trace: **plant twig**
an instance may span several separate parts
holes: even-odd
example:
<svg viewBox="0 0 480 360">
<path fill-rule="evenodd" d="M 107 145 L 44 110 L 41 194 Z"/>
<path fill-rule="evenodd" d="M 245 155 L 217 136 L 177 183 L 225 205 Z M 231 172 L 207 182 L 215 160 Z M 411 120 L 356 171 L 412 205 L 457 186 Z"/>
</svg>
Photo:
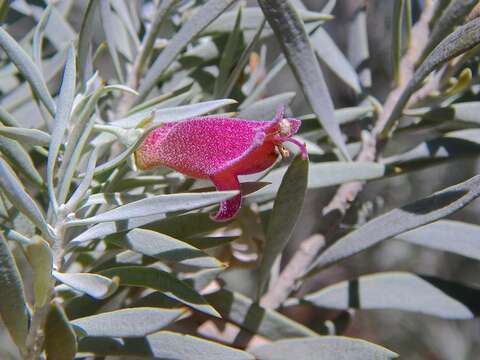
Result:
<svg viewBox="0 0 480 360">
<path fill-rule="evenodd" d="M 310 237 L 302 241 L 301 245 L 285 268 L 273 283 L 269 291 L 261 298 L 261 305 L 267 308 L 278 308 L 281 304 L 296 287 L 296 281 L 298 277 L 298 274 L 302 274 L 305 270 L 304 264 L 310 264 L 313 259 L 311 254 L 317 254 L 325 244 L 325 237 L 320 234 L 315 234 Z"/>
<path fill-rule="evenodd" d="M 270 286 L 269 290 L 262 298 L 261 303 L 266 307 L 275 308 L 281 305 L 295 288 L 296 281 L 304 274 L 325 244 L 329 245 L 345 214 L 364 187 L 365 181 L 356 181 L 341 185 L 328 205 L 323 209 L 322 214 L 329 224 L 329 228 L 325 234 L 317 234 L 304 240 L 276 281 Z M 380 140 L 380 136 L 396 104 L 410 79 L 413 75 L 416 62 L 427 43 L 429 31 L 428 25 L 433 13 L 433 6 L 431 1 L 425 1 L 425 7 L 420 18 L 412 28 L 411 35 L 415 40 L 405 53 L 400 63 L 399 80 L 397 87 L 390 92 L 376 121 L 370 135 L 364 135 L 362 148 L 355 162 L 373 162 L 377 158 L 379 149 L 384 145 Z"/>
</svg>

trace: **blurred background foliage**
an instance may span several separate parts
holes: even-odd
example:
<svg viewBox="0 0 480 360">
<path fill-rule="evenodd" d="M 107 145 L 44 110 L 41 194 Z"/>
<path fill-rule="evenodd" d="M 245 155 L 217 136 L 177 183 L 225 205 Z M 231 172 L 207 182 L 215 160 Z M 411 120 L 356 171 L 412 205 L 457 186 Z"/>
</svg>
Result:
<svg viewBox="0 0 480 360">
<path fill-rule="evenodd" d="M 16 0 L 0 2 L 1 31 L 0 86 L 0 277 L 1 359 L 114 359 L 133 358 L 212 359 L 391 359 L 398 354 L 407 359 L 474 359 L 479 351 L 480 290 L 476 276 L 480 254 L 477 198 L 480 194 L 478 174 L 480 9 L 476 0 L 251 0 L 245 1 L 223 0 L 80 0 Z M 214 192 L 210 182 L 191 179 L 172 170 L 137 171 L 132 154 L 150 129 L 161 124 L 207 113 L 269 121 L 280 104 L 287 107 L 287 114 L 303 120 L 297 139 L 307 144 L 309 165 L 294 156 L 277 162 L 271 171 L 242 177 L 243 206 L 237 217 L 228 223 L 213 223 L 207 214 L 232 193 Z"/>
</svg>

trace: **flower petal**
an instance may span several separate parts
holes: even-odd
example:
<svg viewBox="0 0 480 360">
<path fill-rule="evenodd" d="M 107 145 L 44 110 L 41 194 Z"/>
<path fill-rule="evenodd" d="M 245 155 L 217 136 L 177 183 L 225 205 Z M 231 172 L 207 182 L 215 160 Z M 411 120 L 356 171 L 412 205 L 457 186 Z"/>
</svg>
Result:
<svg viewBox="0 0 480 360">
<path fill-rule="evenodd" d="M 206 178 L 221 171 L 231 163 L 243 156 L 245 152 L 249 151 L 259 135 L 270 123 L 267 123 L 247 120 L 212 117 L 208 119 L 195 118 L 180 122 L 172 128 L 162 143 L 157 149 L 159 158 L 161 158 L 164 166 L 170 167 L 187 175 L 197 178 Z"/>
<path fill-rule="evenodd" d="M 219 210 L 215 213 L 210 214 L 211 219 L 217 221 L 226 221 L 230 219 L 236 215 L 240 208 L 241 202 L 241 193 L 227 200 L 221 202 Z M 211 176 L 211 180 L 215 186 L 219 191 L 232 190 L 240 190 L 240 184 L 238 180 L 237 176 L 229 172 L 224 172 Z"/>
<path fill-rule="evenodd" d="M 151 131 L 150 133 L 139 147 L 135 152 L 135 161 L 138 168 L 142 170 L 147 170 L 155 168 L 163 165 L 163 160 L 160 155 L 161 153 L 160 149 L 163 145 L 166 138 L 168 134 L 175 125 L 174 123 L 167 123 Z"/>
</svg>

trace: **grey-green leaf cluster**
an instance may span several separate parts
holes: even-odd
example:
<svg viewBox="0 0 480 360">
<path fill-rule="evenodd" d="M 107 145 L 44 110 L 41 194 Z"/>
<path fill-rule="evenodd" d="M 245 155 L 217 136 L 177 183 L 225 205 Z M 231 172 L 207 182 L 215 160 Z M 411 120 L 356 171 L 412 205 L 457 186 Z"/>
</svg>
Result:
<svg viewBox="0 0 480 360">
<path fill-rule="evenodd" d="M 476 282 L 480 249 L 478 157 L 480 153 L 480 8 L 476 0 L 412 1 L 203 0 L 193 1 L 166 0 L 0 1 L 0 359 L 39 360 L 112 359 L 231 360 L 444 358 L 475 359 L 480 351 L 477 335 L 468 322 L 480 317 L 480 287 Z"/>
</svg>

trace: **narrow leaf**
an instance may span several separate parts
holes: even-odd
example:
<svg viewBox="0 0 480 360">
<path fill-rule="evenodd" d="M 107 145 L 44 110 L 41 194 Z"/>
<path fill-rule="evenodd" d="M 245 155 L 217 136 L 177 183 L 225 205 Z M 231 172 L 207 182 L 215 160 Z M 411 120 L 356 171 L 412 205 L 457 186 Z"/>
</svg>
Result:
<svg viewBox="0 0 480 360">
<path fill-rule="evenodd" d="M 42 15 L 39 22 L 35 28 L 32 45 L 32 50 L 34 62 L 38 69 L 42 69 L 42 56 L 43 40 L 43 36 L 44 32 L 49 20 L 52 9 L 52 5 L 48 5 Z"/>
<path fill-rule="evenodd" d="M 480 109 L 480 102 L 463 102 L 461 103 L 457 103 L 452 105 L 451 107 L 454 111 L 454 116 L 455 120 L 468 122 L 479 123 L 480 121 L 478 116 Z"/>
<path fill-rule="evenodd" d="M 238 59 L 234 58 L 238 51 L 238 48 L 242 46 L 242 33 L 240 27 L 241 20 L 242 16 L 242 6 L 240 6 L 237 11 L 237 14 L 234 27 L 232 31 L 229 35 L 224 49 L 221 56 L 218 68 L 219 68 L 219 73 L 215 81 L 214 88 L 214 97 L 219 98 L 223 94 L 225 89 L 227 85 L 227 80 L 234 63 Z"/>
<path fill-rule="evenodd" d="M 0 301 L 0 315 L 2 320 L 9 332 L 14 342 L 20 349 L 24 349 L 28 331 L 28 317 L 23 284 L 18 270 L 9 248 L 5 240 L 0 235 L 0 287 L 2 290 L 2 301 Z"/>
<path fill-rule="evenodd" d="M 155 332 L 175 321 L 180 316 L 185 313 L 185 309 L 161 309 L 157 308 L 137 307 L 139 308 L 122 309 L 81 318 L 72 321 L 71 324 L 75 327 L 79 329 L 83 336 L 104 337 L 121 337 L 125 338 L 132 337 L 142 337 Z"/>
<path fill-rule="evenodd" d="M 111 125 L 127 128 L 134 128 L 147 118 L 153 115 L 152 125 L 159 126 L 163 123 L 168 122 L 172 122 L 200 115 L 210 112 L 228 105 L 236 103 L 236 101 L 231 99 L 224 99 L 220 100 L 217 100 L 202 102 L 195 104 L 181 106 L 169 108 L 161 108 L 161 106 L 154 106 L 144 109 L 126 117 L 112 122 Z"/>
<path fill-rule="evenodd" d="M 28 238 L 22 234 L 14 230 L 10 229 L 7 229 L 3 230 L 2 235 L 8 240 L 16 241 L 17 242 L 23 246 L 27 246 L 32 243 L 32 239 Z"/>
<path fill-rule="evenodd" d="M 20 127 L 20 125 L 14 116 L 8 112 L 5 108 L 0 106 L 0 121 L 5 125 L 12 127 Z"/>
<path fill-rule="evenodd" d="M 167 216 L 162 213 L 149 216 L 140 217 L 128 219 L 122 221 L 108 222 L 101 223 L 94 226 L 84 231 L 76 237 L 69 242 L 69 247 L 74 247 L 83 242 L 99 238 L 102 238 L 108 235 L 126 231 L 152 223 L 165 218 Z"/>
<path fill-rule="evenodd" d="M 364 340 L 346 337 L 329 336 L 315 337 L 304 339 L 298 339 L 282 340 L 255 348 L 251 351 L 257 360 L 284 360 L 287 353 L 289 358 L 311 360 L 315 359 L 330 360 L 361 360 L 368 359 L 385 360 L 397 358 L 398 355 L 382 347 Z"/>
<path fill-rule="evenodd" d="M 143 227 L 148 229 L 169 235 L 178 239 L 186 239 L 197 235 L 209 233 L 223 227 L 229 223 L 227 222 L 218 222 L 211 220 L 208 213 L 189 213 L 172 217 L 167 217 L 156 222 L 150 223 Z M 198 243 L 193 246 L 201 248 Z"/>
<path fill-rule="evenodd" d="M 52 136 L 49 148 L 47 168 L 47 182 L 50 200 L 50 201 L 55 211 L 58 205 L 55 193 L 54 184 L 54 170 L 60 147 L 69 121 L 75 94 L 75 82 L 76 72 L 75 55 L 73 47 L 72 45 L 68 50 L 67 55 L 67 59 L 63 76 L 62 83 L 58 100 L 58 105 L 54 120 L 54 125 L 52 133 Z"/>
<path fill-rule="evenodd" d="M 80 220 L 75 220 L 69 223 L 71 225 L 82 225 L 101 222 L 120 221 L 138 217 L 143 217 L 177 211 L 184 211 L 202 207 L 222 201 L 236 195 L 237 191 L 225 191 L 223 192 L 199 193 L 171 194 L 172 195 L 159 195 L 136 201 L 98 215 L 88 218 Z"/>
<path fill-rule="evenodd" d="M 136 48 L 140 47 L 140 41 L 139 41 L 136 28 L 140 26 L 137 19 L 135 19 L 139 14 L 131 8 L 129 8 L 126 1 L 118 0 L 112 0 L 111 4 L 113 8 L 118 15 L 125 27 L 128 33 L 135 44 Z"/>
<path fill-rule="evenodd" d="M 372 85 L 372 78 L 371 71 L 369 67 L 370 54 L 369 49 L 369 39 L 367 19 L 367 7 L 364 2 L 356 2 L 353 12 L 351 21 L 347 25 L 347 33 L 348 43 L 347 54 L 350 62 L 354 69 L 356 69 L 359 74 L 359 79 L 363 88 L 369 89 Z"/>
<path fill-rule="evenodd" d="M 36 129 L 32 129 L 6 126 L 0 126 L 0 135 L 7 137 L 11 139 L 16 140 L 27 145 L 31 145 L 48 146 L 51 138 L 49 134 L 40 130 Z"/>
<path fill-rule="evenodd" d="M 0 153 L 8 160 L 12 167 L 24 176 L 29 180 L 38 186 L 43 186 L 43 180 L 41 176 L 38 172 L 30 156 L 26 150 L 15 140 L 7 138 L 2 132 L 2 130 L 7 129 L 12 129 L 0 125 Z"/>
<path fill-rule="evenodd" d="M 117 235 L 107 239 L 107 241 L 116 245 L 127 248 L 133 251 L 165 261 L 169 261 L 186 265 L 205 268 L 216 268 L 224 266 L 221 262 L 210 256 L 198 249 L 186 243 L 169 236 L 149 230 L 141 229 L 134 229 L 122 235 Z"/>
<path fill-rule="evenodd" d="M 393 75 L 394 83 L 398 85 L 399 81 L 400 71 L 400 64 L 402 45 L 402 24 L 404 8 L 405 4 L 405 0 L 395 0 L 393 7 L 392 44 L 392 61 Z"/>
<path fill-rule="evenodd" d="M 443 11 L 440 17 L 436 22 L 429 36 L 429 40 L 422 53 L 420 60 L 424 60 L 427 55 L 448 35 L 453 31 L 456 25 L 462 24 L 466 17 L 478 2 L 475 0 L 452 0 Z"/>
<path fill-rule="evenodd" d="M 319 291 L 304 296 L 300 301 L 325 308 L 342 309 L 355 308 L 367 310 L 378 309 L 393 309 L 421 313 L 447 319 L 472 319 L 480 314 L 480 307 L 475 299 L 480 294 L 480 290 L 471 288 L 461 284 L 447 281 L 441 279 L 404 272 L 384 272 L 375 274 L 366 275 L 350 281 L 344 281 L 327 287 Z"/>
<path fill-rule="evenodd" d="M 474 47 L 480 43 L 480 18 L 477 18 L 457 28 L 454 32 L 449 35 L 436 47 L 432 51 L 421 65 L 416 71 L 406 86 L 390 115 L 385 125 L 381 135 L 385 137 L 389 136 L 392 128 L 401 116 L 404 108 L 407 104 L 412 94 L 420 87 L 427 76 L 445 62 L 457 56 Z"/>
<path fill-rule="evenodd" d="M 318 188 L 331 186 L 354 181 L 363 181 L 382 177 L 385 173 L 385 166 L 381 164 L 362 162 L 324 162 L 320 163 L 311 163 L 308 176 L 308 188 Z M 286 168 L 284 167 L 272 171 L 261 180 L 272 183 L 268 186 L 249 196 L 249 198 L 256 201 L 266 196 L 270 196 L 278 191 L 280 184 L 280 180 L 286 172 Z"/>
<path fill-rule="evenodd" d="M 238 79 L 243 73 L 253 51 L 258 44 L 262 33 L 264 28 L 265 28 L 266 20 L 264 19 L 259 26 L 255 34 L 243 51 L 237 62 L 230 75 L 226 81 L 226 88 L 221 97 L 225 97 L 229 96 L 232 91 L 237 83 Z"/>
<path fill-rule="evenodd" d="M 261 335 L 273 340 L 279 340 L 285 338 L 314 336 L 318 334 L 307 327 L 290 319 L 274 310 L 263 308 L 257 303 L 241 294 L 224 289 L 222 289 L 212 294 L 206 295 L 206 299 L 219 311 L 223 318 L 228 320 L 253 333 Z"/>
<path fill-rule="evenodd" d="M 60 305 L 54 302 L 51 306 L 47 318 L 45 328 L 45 351 L 47 356 L 47 360 L 70 360 L 75 358 L 77 347 L 76 337 L 73 329 Z"/>
<path fill-rule="evenodd" d="M 83 273 L 66 273 L 54 272 L 53 274 L 56 279 L 74 289 L 87 294 L 92 297 L 98 299 L 103 299 L 108 297 L 116 291 L 118 287 L 118 282 L 109 278 L 97 274 Z"/>
<path fill-rule="evenodd" d="M 437 164 L 443 161 L 452 160 L 456 160 L 460 157 L 471 156 L 476 157 L 480 148 L 480 144 L 469 139 L 467 134 L 459 134 L 449 133 L 444 136 L 421 143 L 412 149 L 400 154 L 391 156 L 383 159 L 384 164 L 388 165 L 388 170 L 394 174 L 399 174 Z"/>
<path fill-rule="evenodd" d="M 83 18 L 79 34 L 78 45 L 78 60 L 79 76 L 80 82 L 85 89 L 87 79 L 91 78 L 90 77 L 90 70 L 88 64 L 89 60 L 89 56 L 91 56 L 90 48 L 91 48 L 93 36 L 95 31 L 95 22 L 100 2 L 97 0 L 90 0 L 87 6 L 85 14 Z"/>
<path fill-rule="evenodd" d="M 246 352 L 222 345 L 217 342 L 210 341 L 189 335 L 185 335 L 167 331 L 160 332 L 147 336 L 147 341 L 151 346 L 155 357 L 166 359 L 180 359 L 184 356 L 190 354 L 198 354 L 198 360 L 254 360 L 253 357 Z"/>
<path fill-rule="evenodd" d="M 114 268 L 103 271 L 102 274 L 109 277 L 118 277 L 120 281 L 120 285 L 125 286 L 144 287 L 153 289 L 161 292 L 167 296 L 199 311 L 216 317 L 220 317 L 217 311 L 207 303 L 205 299 L 192 288 L 182 281 L 178 279 L 171 274 L 155 268 L 142 267 L 138 266 L 126 266 L 124 267 Z"/>
<path fill-rule="evenodd" d="M 25 250 L 27 258 L 33 272 L 33 281 L 35 305 L 40 308 L 45 305 L 50 299 L 53 286 L 52 270 L 53 266 L 53 254 L 48 243 L 41 239 L 37 239 L 37 240 L 27 245 Z"/>
<path fill-rule="evenodd" d="M 3 95 L 1 102 L 2 106 L 8 111 L 12 111 L 32 101 L 32 94 L 31 87 L 28 81 L 22 83 L 14 89 Z M 44 80 L 47 83 L 56 77 L 61 71 L 64 64 L 66 53 L 66 49 L 62 49 L 54 55 L 54 56 L 43 61 L 44 68 L 43 74 Z M 35 126 L 39 126 L 40 118 L 35 117 L 30 119 Z"/>
<path fill-rule="evenodd" d="M 268 97 L 264 98 L 253 103 L 247 107 L 242 107 L 241 111 L 237 116 L 241 118 L 254 119 L 263 119 L 267 120 L 272 118 L 279 106 L 286 106 L 290 104 L 296 95 L 296 92 L 285 92 Z"/>
<path fill-rule="evenodd" d="M 450 220 L 441 220 L 401 234 L 397 235 L 396 238 L 414 244 L 457 254 L 477 260 L 480 260 L 480 242 L 478 238 L 480 231 L 480 226 L 463 222 Z"/>
<path fill-rule="evenodd" d="M 139 90 L 140 96 L 136 99 L 135 106 L 143 101 L 155 86 L 162 74 L 188 44 L 204 29 L 234 2 L 234 0 L 210 0 L 198 9 L 196 13 L 186 22 L 170 41 L 168 45 L 157 58 L 147 72 L 143 80 L 140 84 Z"/>
<path fill-rule="evenodd" d="M 156 40 L 161 27 L 164 23 L 173 8 L 178 2 L 178 0 L 164 0 L 166 1 L 159 2 L 156 8 L 155 12 L 152 17 L 152 22 L 150 27 L 147 31 L 142 43 L 138 57 L 135 71 L 137 78 L 140 78 L 144 67 L 152 52 Z"/>
<path fill-rule="evenodd" d="M 111 84 L 113 85 L 109 85 L 105 86 L 104 91 L 107 92 L 112 92 L 116 91 L 129 94 L 136 96 L 138 95 L 138 92 L 130 87 L 125 85 L 119 84 Z"/>
<path fill-rule="evenodd" d="M 133 155 L 134 151 L 139 147 L 148 134 L 148 132 L 146 131 L 139 134 L 135 140 L 134 140 L 133 144 L 128 147 L 122 152 L 116 156 L 112 159 L 100 165 L 94 169 L 93 175 L 96 176 L 104 174 L 117 168 L 121 166 L 122 164 L 130 159 L 133 161 Z"/>
<path fill-rule="evenodd" d="M 33 91 L 46 107 L 52 116 L 55 115 L 56 108 L 53 100 L 49 92 L 41 74 L 38 69 L 29 56 L 21 47 L 7 32 L 4 28 L 0 28 L 0 45 L 7 54 L 10 59 L 17 67 L 20 72 L 29 83 Z"/>
<path fill-rule="evenodd" d="M 400 208 L 392 210 L 370 221 L 358 229 L 345 236 L 329 247 L 319 256 L 312 266 L 319 268 L 327 266 L 337 261 L 342 260 L 370 247 L 382 241 L 404 232 L 435 221 L 445 217 L 461 209 L 480 196 L 480 176 L 476 176 L 464 182 L 453 186 L 452 186 L 425 198 Z"/>
<path fill-rule="evenodd" d="M 281 254 L 292 234 L 302 209 L 308 180 L 308 160 L 304 160 L 298 155 L 289 167 L 283 178 L 276 197 L 272 212 L 269 218 L 265 244 L 261 263 L 259 269 L 259 279 L 258 296 L 261 296 L 270 276 L 270 272 L 274 263 Z"/>
<path fill-rule="evenodd" d="M 361 93 L 361 86 L 356 72 L 350 63 L 326 31 L 321 26 L 309 37 L 314 50 L 323 63 L 329 68 L 346 84 L 357 93 Z"/>
<path fill-rule="evenodd" d="M 15 204 L 16 208 L 31 220 L 42 232 L 50 240 L 53 236 L 40 209 L 34 201 L 25 190 L 20 180 L 16 177 L 15 173 L 7 163 L 0 157 L 0 186 L 6 196 L 11 203 Z"/>
<path fill-rule="evenodd" d="M 282 48 L 285 55 L 308 101 L 314 112 L 318 117 L 323 127 L 340 150 L 345 158 L 349 159 L 349 155 L 346 148 L 339 126 L 335 121 L 333 103 L 331 98 L 322 73 L 314 54 L 302 21 L 293 7 L 288 0 L 259 0 L 259 3 Z"/>
<path fill-rule="evenodd" d="M 412 44 L 411 34 L 412 22 L 413 21 L 412 16 L 412 0 L 405 0 L 404 14 L 405 26 L 406 43 L 408 48 L 410 48 Z"/>
<path fill-rule="evenodd" d="M 113 32 L 117 31 L 114 25 L 113 15 L 111 9 L 109 0 L 100 0 L 100 9 L 101 21 L 104 31 L 108 47 L 109 52 L 111 57 L 118 80 L 122 83 L 124 82 L 124 78 L 121 67 L 115 41 L 115 36 Z"/>
<path fill-rule="evenodd" d="M 147 198 L 149 196 L 146 194 L 133 194 L 117 192 L 115 193 L 100 193 L 94 194 L 90 196 L 80 204 L 79 209 L 93 205 L 123 205 L 135 201 Z"/>
<path fill-rule="evenodd" d="M 254 360 L 253 356 L 243 351 L 222 345 L 217 342 L 210 341 L 196 337 L 168 331 L 161 331 L 150 335 L 140 341 L 124 341 L 120 339 L 104 338 L 85 338 L 80 344 L 79 351 L 84 352 L 93 353 L 99 355 L 118 355 L 150 357 L 157 359 L 169 359 L 182 360 L 192 358 L 193 353 L 196 360 Z"/>
<path fill-rule="evenodd" d="M 104 84 L 101 82 L 88 99 L 88 100 L 79 113 L 77 122 L 75 124 L 68 138 L 63 156 L 62 163 L 58 171 L 59 184 L 58 185 L 58 198 L 60 203 L 63 203 L 67 196 L 74 174 L 77 169 L 77 165 L 89 138 L 95 121 L 95 116 L 92 116 L 96 108 L 97 102 L 104 92 Z"/>
<path fill-rule="evenodd" d="M 70 212 L 75 211 L 78 205 L 84 197 L 88 190 L 91 184 L 94 174 L 97 158 L 97 151 L 95 147 L 91 153 L 88 161 L 86 170 L 85 175 L 78 186 L 75 191 L 69 199 L 65 206 Z"/>
<path fill-rule="evenodd" d="M 274 63 L 273 67 L 269 70 L 265 77 L 259 82 L 253 90 L 242 103 L 240 106 L 240 110 L 247 108 L 259 98 L 260 98 L 262 94 L 265 90 L 267 86 L 272 80 L 276 78 L 279 73 L 283 70 L 287 63 L 286 59 L 281 55 Z"/>
<path fill-rule="evenodd" d="M 233 29 L 237 12 L 233 10 L 231 11 L 227 11 L 222 14 L 204 30 L 202 34 L 207 34 L 230 33 Z M 260 7 L 253 6 L 248 6 L 242 10 L 243 14 L 240 27 L 243 32 L 254 31 L 260 26 L 264 18 L 264 15 Z M 324 22 L 333 19 L 333 16 L 326 12 L 322 8 L 322 12 L 310 11 L 303 8 L 298 9 L 299 17 L 306 23 Z M 262 37 L 264 37 L 271 34 L 271 31 L 265 31 Z"/>
</svg>

